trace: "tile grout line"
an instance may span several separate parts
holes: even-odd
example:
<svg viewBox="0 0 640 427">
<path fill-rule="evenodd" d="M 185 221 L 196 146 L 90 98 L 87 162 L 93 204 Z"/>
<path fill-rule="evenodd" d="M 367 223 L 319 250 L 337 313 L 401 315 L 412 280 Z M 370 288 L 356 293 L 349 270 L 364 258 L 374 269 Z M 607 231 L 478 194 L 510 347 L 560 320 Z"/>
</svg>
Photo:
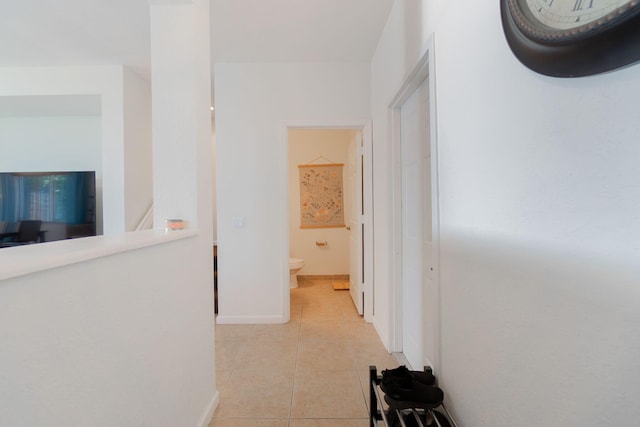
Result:
<svg viewBox="0 0 640 427">
<path fill-rule="evenodd" d="M 247 420 L 251 419 L 279 426 L 297 427 L 316 425 L 313 420 L 343 420 L 338 422 L 340 426 L 356 424 L 367 422 L 369 418 L 351 415 L 345 418 L 332 418 L 333 413 L 316 413 L 316 417 L 310 416 L 304 410 L 299 414 L 301 418 L 292 418 L 295 401 L 301 394 L 307 393 L 304 378 L 299 377 L 299 371 L 304 365 L 301 352 L 302 348 L 302 330 L 303 322 L 310 325 L 306 336 L 312 341 L 318 332 L 323 337 L 328 338 L 327 332 L 322 329 L 316 331 L 316 323 L 335 323 L 330 329 L 331 333 L 337 334 L 334 339 L 344 340 L 346 353 L 351 358 L 351 367 L 347 370 L 353 372 L 358 383 L 358 397 L 353 402 L 362 401 L 366 416 L 369 407 L 367 401 L 366 386 L 360 377 L 359 362 L 359 340 L 353 341 L 354 333 L 360 333 L 359 325 L 354 331 L 349 331 L 356 326 L 356 320 L 362 322 L 362 318 L 352 314 L 357 312 L 350 295 L 341 291 L 326 292 L 331 284 L 326 283 L 315 289 L 313 284 L 300 293 L 296 292 L 299 303 L 296 318 L 290 320 L 298 323 L 291 329 L 295 334 L 295 347 L 289 347 L 291 351 L 295 351 L 289 405 L 286 419 L 271 419 L 271 421 L 257 414 L 249 417 L 240 417 Z M 234 333 L 227 337 L 232 341 L 241 338 L 242 353 L 246 353 L 249 342 L 259 334 L 256 325 L 252 325 L 251 334 L 246 334 L 239 330 L 231 329 Z M 227 426 L 229 422 L 234 423 L 233 418 L 218 419 L 215 425 L 219 427 Z M 240 370 L 241 366 L 234 364 L 227 374 L 232 375 Z M 273 344 L 280 334 L 270 336 L 270 340 Z M 327 426 L 330 421 L 325 421 L 320 425 Z M 335 306 L 340 310 L 332 310 L 330 306 Z M 297 400 L 299 409 L 301 401 Z M 305 314 L 310 317 L 305 319 Z"/>
</svg>

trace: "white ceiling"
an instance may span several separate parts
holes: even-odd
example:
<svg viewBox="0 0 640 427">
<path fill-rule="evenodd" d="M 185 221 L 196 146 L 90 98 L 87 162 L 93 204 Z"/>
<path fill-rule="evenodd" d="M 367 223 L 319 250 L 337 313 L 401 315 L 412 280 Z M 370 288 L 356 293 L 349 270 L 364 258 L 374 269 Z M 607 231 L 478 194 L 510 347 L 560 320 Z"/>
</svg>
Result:
<svg viewBox="0 0 640 427">
<path fill-rule="evenodd" d="M 302 62 L 369 61 L 372 56 L 394 0 L 212 0 L 211 25 L 213 59 L 217 62 Z"/>
<path fill-rule="evenodd" d="M 3 1 L 0 10 L 0 66 L 89 65 L 124 64 L 142 74 L 148 74 L 150 58 L 149 45 L 149 7 L 146 0 L 21 0 L 17 1 Z"/>
<path fill-rule="evenodd" d="M 213 60 L 221 62 L 322 61 L 367 61 L 371 58 L 392 4 L 394 0 L 211 0 Z M 124 64 L 142 75 L 148 75 L 150 62 L 149 41 L 149 6 L 147 0 L 20 0 L 16 1 L 4 1 L 0 10 L 0 66 Z"/>
</svg>

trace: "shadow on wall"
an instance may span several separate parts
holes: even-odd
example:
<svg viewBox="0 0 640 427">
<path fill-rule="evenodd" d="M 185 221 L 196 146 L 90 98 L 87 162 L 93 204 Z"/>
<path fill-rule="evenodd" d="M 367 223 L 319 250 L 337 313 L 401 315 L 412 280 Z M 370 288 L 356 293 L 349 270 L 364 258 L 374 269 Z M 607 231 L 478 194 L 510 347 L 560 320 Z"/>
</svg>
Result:
<svg viewBox="0 0 640 427">
<path fill-rule="evenodd" d="M 550 248 L 548 243 L 530 242 L 529 246 L 489 237 L 442 232 L 441 272 L 442 335 L 443 385 L 451 395 L 473 395 L 479 398 L 465 404 L 464 412 L 483 413 L 497 400 L 513 408 L 520 419 L 511 420 L 513 425 L 529 425 L 532 418 L 549 425 L 565 424 L 555 419 L 545 419 L 544 407 L 551 413 L 579 414 L 590 424 L 626 425 L 625 421 L 612 422 L 611 413 L 585 403 L 599 401 L 598 407 L 615 407 L 620 401 L 640 398 L 637 386 L 640 382 L 640 342 L 636 339 L 640 326 L 640 267 L 630 262 L 625 266 L 612 254 L 588 254 L 567 248 Z M 517 389 L 526 389 L 528 399 L 522 399 Z M 484 367 L 477 370 L 477 363 L 469 363 L 469 355 Z M 568 401 L 572 401 L 573 411 L 566 408 Z M 573 417 L 566 425 L 577 425 Z M 497 414 L 495 419 L 486 422 L 500 422 Z M 639 408 L 633 419 L 640 417 Z M 464 269 L 453 267 L 463 265 Z"/>
</svg>

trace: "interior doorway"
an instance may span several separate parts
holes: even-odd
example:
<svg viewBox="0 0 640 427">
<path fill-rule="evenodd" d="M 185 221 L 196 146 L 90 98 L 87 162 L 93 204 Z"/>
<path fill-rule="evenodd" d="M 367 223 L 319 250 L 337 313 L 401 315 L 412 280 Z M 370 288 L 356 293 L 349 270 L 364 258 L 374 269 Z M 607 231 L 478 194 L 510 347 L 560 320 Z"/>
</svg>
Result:
<svg viewBox="0 0 640 427">
<path fill-rule="evenodd" d="M 304 258 L 305 267 L 298 274 L 314 277 L 336 275 L 349 277 L 349 292 L 357 310 L 367 321 L 371 322 L 373 310 L 372 280 L 373 262 L 371 174 L 371 126 L 369 121 L 351 124 L 325 124 L 299 124 L 286 126 L 287 151 L 287 218 L 289 235 L 286 249 L 287 257 Z M 334 170 L 341 169 L 342 193 L 341 207 L 342 224 L 328 226 L 301 226 L 307 207 L 301 195 L 301 174 L 325 166 Z M 283 291 L 283 303 L 289 304 L 289 288 L 287 280 Z"/>
<path fill-rule="evenodd" d="M 430 48 L 392 101 L 393 124 L 394 184 L 395 191 L 394 206 L 394 298 L 394 324 L 392 344 L 393 350 L 402 353 L 412 368 L 419 369 L 428 365 L 438 370 L 440 361 L 440 295 L 438 271 L 439 257 L 438 177 L 437 158 L 437 144 L 435 128 L 435 103 L 433 65 L 430 59 Z"/>
</svg>

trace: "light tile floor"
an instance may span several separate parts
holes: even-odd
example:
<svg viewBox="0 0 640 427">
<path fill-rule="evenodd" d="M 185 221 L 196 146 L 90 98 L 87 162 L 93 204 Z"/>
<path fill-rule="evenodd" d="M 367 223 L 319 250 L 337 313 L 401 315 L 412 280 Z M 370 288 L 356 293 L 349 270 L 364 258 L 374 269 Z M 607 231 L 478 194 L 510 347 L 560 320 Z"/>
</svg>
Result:
<svg viewBox="0 0 640 427">
<path fill-rule="evenodd" d="M 291 322 L 278 325 L 216 325 L 216 354 L 217 382 L 220 393 L 220 402 L 209 427 L 368 427 L 368 367 L 375 364 L 379 370 L 397 367 L 399 363 L 384 348 L 371 324 L 367 324 L 357 313 L 348 290 L 334 290 L 331 280 L 302 280 L 297 289 L 291 289 Z"/>
</svg>

